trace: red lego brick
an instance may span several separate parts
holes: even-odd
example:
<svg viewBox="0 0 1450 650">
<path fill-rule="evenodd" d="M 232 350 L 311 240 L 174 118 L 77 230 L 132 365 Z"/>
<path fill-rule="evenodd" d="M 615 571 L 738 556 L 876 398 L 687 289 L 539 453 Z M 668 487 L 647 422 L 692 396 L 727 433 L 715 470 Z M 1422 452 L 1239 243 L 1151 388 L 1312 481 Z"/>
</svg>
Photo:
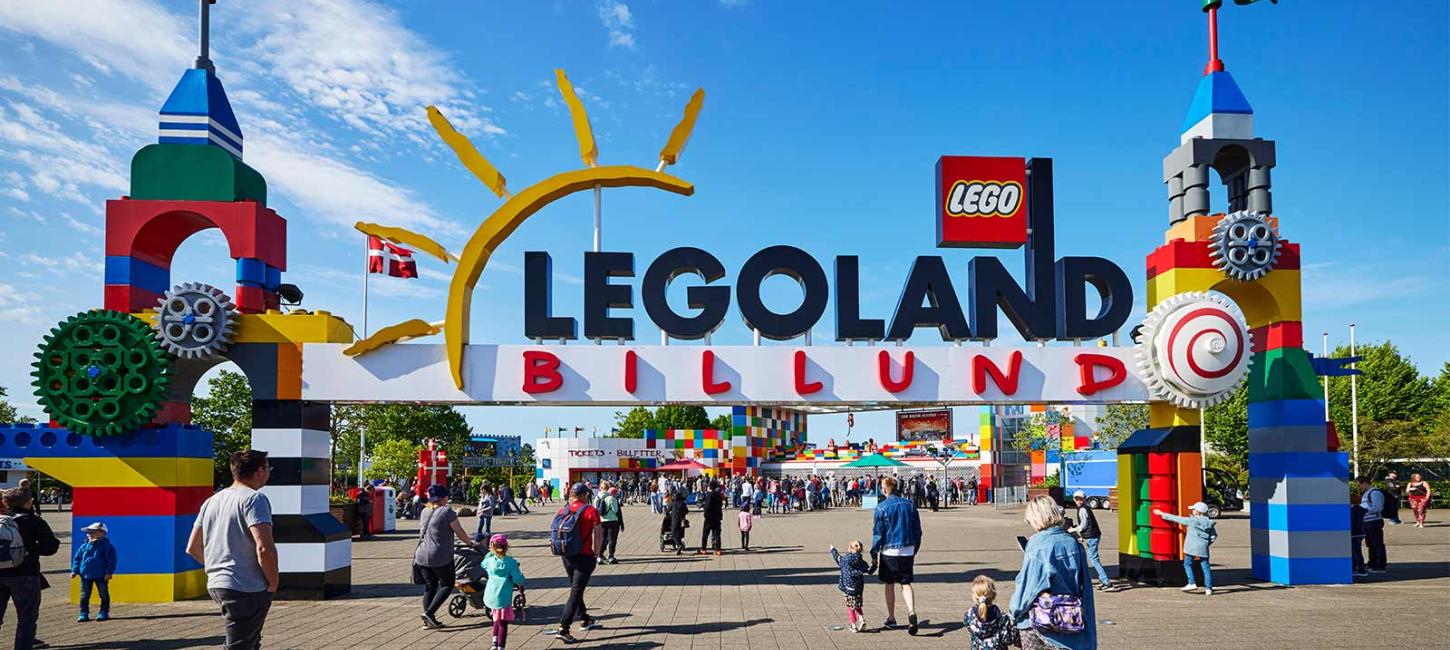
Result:
<svg viewBox="0 0 1450 650">
<path fill-rule="evenodd" d="M 105 285 L 103 300 L 104 307 L 108 309 L 130 313 L 138 312 L 142 310 L 156 308 L 162 296 L 142 288 L 129 285 Z"/>
<path fill-rule="evenodd" d="M 231 202 L 136 200 L 123 199 L 107 201 L 105 255 L 129 255 L 163 267 L 168 266 L 178 246 L 196 232 L 215 227 L 221 229 L 228 243 L 231 258 L 257 258 L 274 267 L 286 270 L 286 221 L 272 210 L 252 201 Z"/>
<path fill-rule="evenodd" d="M 1147 275 L 1149 279 L 1169 270 L 1181 268 L 1214 268 L 1207 242 L 1190 242 L 1180 239 L 1176 239 L 1155 249 L 1146 259 Z"/>
<path fill-rule="evenodd" d="M 267 308 L 267 292 L 259 287 L 247 287 L 238 285 L 235 289 L 234 301 L 241 313 L 264 313 Z"/>
<path fill-rule="evenodd" d="M 1258 353 L 1281 348 L 1299 348 L 1303 346 L 1302 322 L 1297 321 L 1285 321 L 1255 328 L 1251 331 L 1252 345 L 1252 351 Z"/>
<path fill-rule="evenodd" d="M 215 488 L 207 486 L 73 488 L 72 516 L 93 517 L 153 515 L 182 515 L 198 513 L 201 503 L 213 494 Z"/>
<path fill-rule="evenodd" d="M 1176 463 L 1175 454 L 1171 452 L 1151 452 L 1147 454 L 1148 456 L 1148 474 L 1151 476 L 1171 476 L 1176 471 Z"/>
<path fill-rule="evenodd" d="M 1150 544 L 1150 551 L 1156 559 L 1164 559 L 1169 560 L 1176 559 L 1178 550 L 1178 535 L 1176 531 L 1169 529 L 1155 529 L 1151 531 Z"/>
<path fill-rule="evenodd" d="M 1171 502 L 1175 500 L 1176 488 L 1176 477 L 1170 476 L 1151 476 L 1149 479 L 1149 490 L 1150 500 L 1157 502 Z"/>
<path fill-rule="evenodd" d="M 152 421 L 152 425 L 179 424 L 191 424 L 191 407 L 190 402 L 163 402 L 159 407 Z"/>
</svg>

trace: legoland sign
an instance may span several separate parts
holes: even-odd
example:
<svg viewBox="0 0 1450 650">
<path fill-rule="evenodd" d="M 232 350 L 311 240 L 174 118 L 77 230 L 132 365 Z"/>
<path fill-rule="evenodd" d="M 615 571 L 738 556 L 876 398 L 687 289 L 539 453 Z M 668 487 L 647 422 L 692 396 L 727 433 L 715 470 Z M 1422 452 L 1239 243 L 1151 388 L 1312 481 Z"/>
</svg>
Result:
<svg viewBox="0 0 1450 650">
<path fill-rule="evenodd" d="M 340 345 L 308 345 L 304 350 L 303 399 L 342 402 L 390 401 L 491 404 L 623 405 L 668 403 L 714 404 L 903 406 L 941 404 L 1148 401 L 1147 387 L 1136 373 L 1132 347 L 1035 346 L 1026 348 L 962 347 L 963 342 L 996 340 L 1000 314 L 1028 341 L 1095 341 L 1122 329 L 1134 305 L 1128 278 L 1116 264 L 1099 257 L 1055 257 L 1050 159 L 943 157 L 937 167 L 937 214 L 941 246 L 1026 245 L 1024 281 L 1019 282 L 996 257 L 973 257 L 954 271 L 942 255 L 918 255 L 905 276 L 891 313 L 862 313 L 859 256 L 838 254 L 827 266 L 796 245 L 766 246 L 749 257 L 728 281 L 726 266 L 711 252 L 694 246 L 669 249 L 646 264 L 636 291 L 637 261 L 632 252 L 584 252 L 583 297 L 578 310 L 554 305 L 551 255 L 547 250 L 524 253 L 523 335 L 535 345 L 465 345 L 460 356 L 444 346 L 415 344 L 385 346 L 361 356 L 347 356 Z M 803 339 L 833 308 L 837 345 L 765 346 L 636 345 L 635 307 L 671 340 L 704 340 L 722 327 L 733 303 L 746 329 L 773 341 Z M 775 311 L 762 301 L 761 285 L 776 274 L 794 279 L 801 287 L 801 301 L 788 311 Z M 900 347 L 921 328 L 934 329 L 948 346 Z M 672 284 L 688 282 L 686 314 L 676 310 L 665 298 Z M 581 338 L 585 339 L 619 345 L 560 345 Z"/>
</svg>

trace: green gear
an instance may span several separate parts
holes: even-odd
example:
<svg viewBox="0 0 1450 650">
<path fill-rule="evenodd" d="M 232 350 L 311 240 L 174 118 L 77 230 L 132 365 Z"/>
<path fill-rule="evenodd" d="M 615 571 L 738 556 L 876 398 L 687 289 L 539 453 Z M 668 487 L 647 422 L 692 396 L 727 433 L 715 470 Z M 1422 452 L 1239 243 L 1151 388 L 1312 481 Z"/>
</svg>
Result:
<svg viewBox="0 0 1450 650">
<path fill-rule="evenodd" d="M 76 433 L 98 436 L 119 435 L 150 423 L 170 381 L 171 358 L 154 338 L 155 333 L 147 323 L 129 314 L 110 310 L 96 310 L 73 315 L 51 330 L 35 355 L 33 387 L 40 404 L 53 420 Z"/>
</svg>

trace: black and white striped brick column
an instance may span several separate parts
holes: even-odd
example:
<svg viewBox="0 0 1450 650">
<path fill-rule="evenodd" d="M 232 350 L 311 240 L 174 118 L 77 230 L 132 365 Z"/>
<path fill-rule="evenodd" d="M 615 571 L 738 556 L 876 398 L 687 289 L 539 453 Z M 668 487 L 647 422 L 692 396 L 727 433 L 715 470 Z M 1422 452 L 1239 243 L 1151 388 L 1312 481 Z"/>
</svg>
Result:
<svg viewBox="0 0 1450 650">
<path fill-rule="evenodd" d="M 278 598 L 297 600 L 330 598 L 348 593 L 351 587 L 351 533 L 329 513 L 330 465 L 330 410 L 327 404 L 290 400 L 253 400 L 252 448 L 268 452 L 273 471 L 263 491 L 272 505 L 274 537 L 279 554 L 280 584 Z"/>
</svg>

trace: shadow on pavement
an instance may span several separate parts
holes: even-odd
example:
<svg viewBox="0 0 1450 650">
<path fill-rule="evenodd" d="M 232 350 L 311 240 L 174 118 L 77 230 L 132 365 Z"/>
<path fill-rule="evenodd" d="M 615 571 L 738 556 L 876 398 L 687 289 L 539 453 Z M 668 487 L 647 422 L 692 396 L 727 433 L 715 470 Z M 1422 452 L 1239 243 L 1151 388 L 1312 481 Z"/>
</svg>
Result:
<svg viewBox="0 0 1450 650">
<path fill-rule="evenodd" d="M 775 623 L 774 619 L 762 618 L 738 622 L 715 622 L 675 625 L 634 626 L 611 627 L 596 631 L 601 632 L 621 632 L 612 636 L 595 636 L 595 630 L 591 630 L 586 637 L 579 639 L 585 642 L 605 642 L 617 639 L 625 639 L 645 635 L 695 635 L 712 634 L 764 624 Z M 635 645 L 632 647 L 657 647 L 662 644 L 646 642 L 650 645 Z M 629 647 L 629 644 L 611 644 L 607 647 L 614 648 Z"/>
<path fill-rule="evenodd" d="M 177 650 L 185 648 L 210 647 L 218 646 L 225 641 L 225 637 L 220 635 L 214 636 L 164 640 L 154 640 L 150 639 L 111 641 L 64 646 L 70 650 Z"/>
</svg>

